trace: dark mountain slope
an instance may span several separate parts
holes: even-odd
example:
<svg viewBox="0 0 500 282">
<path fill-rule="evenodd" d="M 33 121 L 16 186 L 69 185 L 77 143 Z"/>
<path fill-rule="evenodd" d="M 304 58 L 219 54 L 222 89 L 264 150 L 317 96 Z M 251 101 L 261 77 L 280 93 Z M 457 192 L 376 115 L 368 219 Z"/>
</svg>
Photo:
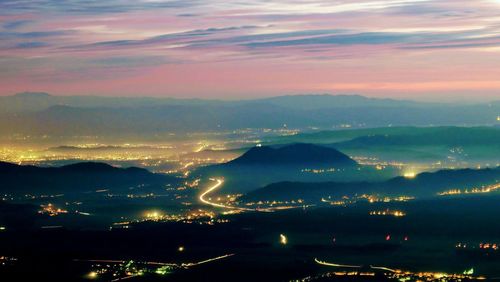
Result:
<svg viewBox="0 0 500 282">
<path fill-rule="evenodd" d="M 242 201 L 277 200 L 305 199 L 309 201 L 319 201 L 321 198 L 330 196 L 335 197 L 350 196 L 364 194 L 375 194 L 383 196 L 399 196 L 403 195 L 421 197 L 432 197 L 437 195 L 437 193 L 453 189 L 466 189 L 473 190 L 471 188 L 498 183 L 500 180 L 500 167 L 492 169 L 477 169 L 443 170 L 432 173 L 422 173 L 413 178 L 397 177 L 384 182 L 351 182 L 347 183 L 333 182 L 310 183 L 298 182 L 286 182 L 274 183 L 249 193 L 241 198 Z"/>
<path fill-rule="evenodd" d="M 198 169 L 196 173 L 204 177 L 224 177 L 226 180 L 224 187 L 224 191 L 246 192 L 271 183 L 282 181 L 331 181 L 339 179 L 351 179 L 354 177 L 364 179 L 358 170 L 361 167 L 351 158 L 335 149 L 311 144 L 293 144 L 276 147 L 270 147 L 266 146 L 258 147 L 253 147 L 241 156 L 227 163 L 209 166 Z M 311 169 L 334 169 L 335 173 L 317 174 L 312 173 L 305 171 Z"/>
<path fill-rule="evenodd" d="M 309 165 L 313 164 L 318 165 L 345 166 L 355 166 L 356 162 L 346 155 L 335 149 L 311 144 L 299 144 L 288 145 L 278 148 L 274 148 L 266 146 L 252 148 L 240 157 L 228 163 L 227 165 Z"/>
<path fill-rule="evenodd" d="M 137 185 L 156 186 L 160 187 L 165 184 L 177 181 L 174 177 L 158 174 L 154 174 L 144 169 L 132 167 L 124 169 L 115 167 L 102 163 L 87 162 L 68 165 L 60 167 L 42 167 L 18 165 L 4 162 L 0 162 L 0 192 L 9 193 L 34 193 L 38 194 L 51 193 L 83 192 L 92 191 L 98 189 L 119 189 L 137 186 Z"/>
</svg>

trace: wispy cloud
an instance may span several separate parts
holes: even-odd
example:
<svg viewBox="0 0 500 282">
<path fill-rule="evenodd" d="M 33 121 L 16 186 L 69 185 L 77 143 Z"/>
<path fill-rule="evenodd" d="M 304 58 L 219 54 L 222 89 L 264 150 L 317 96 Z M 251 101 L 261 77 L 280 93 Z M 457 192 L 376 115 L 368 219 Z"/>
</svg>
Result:
<svg viewBox="0 0 500 282">
<path fill-rule="evenodd" d="M 31 41 L 29 42 L 24 42 L 16 44 L 16 48 L 22 48 L 20 49 L 31 48 L 36 48 L 48 46 L 48 44 L 44 42 Z"/>
<path fill-rule="evenodd" d="M 15 20 L 13 21 L 9 21 L 3 24 L 2 27 L 9 30 L 17 29 L 28 24 L 32 22 L 33 21 L 27 20 Z"/>
<path fill-rule="evenodd" d="M 104 1 L 92 0 L 64 0 L 66 1 L 50 0 L 28 1 L 22 0 L 10 0 L 1 2 L 0 7 L 4 9 L 4 13 L 35 12 L 50 12 L 71 13 L 96 14 L 124 13 L 130 11 L 156 9 L 173 8 L 181 8 L 190 7 L 200 2 L 196 0 L 172 0 L 158 1 L 136 0 L 108 0 Z"/>
<path fill-rule="evenodd" d="M 23 85 L 17 82 L 23 77 L 31 77 L 35 81 L 52 82 L 55 90 L 63 84 L 59 78 L 63 76 L 69 81 L 83 81 L 80 87 L 110 88 L 119 86 L 123 76 L 136 83 L 138 90 L 154 81 L 162 83 L 157 88 L 169 94 L 197 92 L 211 86 L 224 84 L 228 92 L 246 88 L 269 92 L 282 90 L 294 80 L 294 89 L 314 89 L 318 85 L 360 85 L 364 87 L 375 81 L 387 81 L 387 85 L 415 84 L 417 80 L 436 80 L 436 72 L 445 77 L 452 76 L 470 80 L 480 79 L 476 73 L 468 73 L 472 64 L 475 70 L 485 71 L 483 76 L 500 75 L 500 70 L 494 68 L 500 48 L 500 2 L 489 0 L 464 0 L 448 1 L 426 0 L 285 0 L 272 1 L 262 0 L 236 1 L 208 0 L 69 0 L 65 1 L 51 0 L 26 1 L 22 0 L 0 1 L 0 58 L 9 64 L 0 73 L 0 84 Z M 229 81 L 223 75 L 241 78 L 240 82 Z M 311 70 L 322 70 L 320 74 L 308 75 Z M 384 71 L 373 74 L 375 67 Z M 491 81 L 491 77 L 485 77 L 484 81 Z M 434 70 L 426 73 L 421 69 Z M 356 72 L 360 75 L 347 75 Z"/>
</svg>

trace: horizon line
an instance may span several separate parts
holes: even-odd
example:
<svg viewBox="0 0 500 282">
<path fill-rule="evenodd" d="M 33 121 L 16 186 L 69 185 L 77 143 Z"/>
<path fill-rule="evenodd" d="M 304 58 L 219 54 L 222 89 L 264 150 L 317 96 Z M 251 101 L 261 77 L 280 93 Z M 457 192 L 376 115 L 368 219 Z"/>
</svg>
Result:
<svg viewBox="0 0 500 282">
<path fill-rule="evenodd" d="M 140 95 L 122 95 L 116 96 L 109 94 L 98 94 L 92 93 L 87 95 L 85 94 L 75 94 L 63 95 L 56 93 L 41 91 L 25 91 L 21 92 L 4 94 L 4 93 L 0 94 L 0 98 L 13 97 L 32 94 L 35 95 L 47 95 L 53 97 L 81 97 L 108 98 L 143 99 L 158 99 L 187 100 L 218 101 L 249 101 L 285 97 L 327 96 L 336 97 L 358 97 L 376 100 L 387 100 L 405 102 L 428 103 L 442 104 L 446 103 L 455 104 L 459 104 L 463 103 L 468 104 L 477 104 L 492 103 L 500 101 L 500 97 L 496 98 L 483 96 L 484 97 L 470 97 L 466 95 L 459 97 L 454 96 L 452 97 L 443 96 L 437 97 L 431 94 L 415 99 L 416 97 L 410 98 L 373 95 L 354 93 L 333 93 L 329 92 L 305 93 L 294 93 L 286 94 L 266 95 L 250 97 L 243 97 L 237 96 L 231 97 L 223 96 L 225 97 L 211 96 L 207 97 L 197 96 L 181 97 L 173 96 L 151 95 L 144 96 Z"/>
</svg>

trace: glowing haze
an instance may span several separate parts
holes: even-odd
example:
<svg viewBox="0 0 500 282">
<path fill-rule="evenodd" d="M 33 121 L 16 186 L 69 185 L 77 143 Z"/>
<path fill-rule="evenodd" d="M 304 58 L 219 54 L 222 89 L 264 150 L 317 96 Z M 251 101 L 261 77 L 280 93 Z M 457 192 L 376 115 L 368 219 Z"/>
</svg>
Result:
<svg viewBox="0 0 500 282">
<path fill-rule="evenodd" d="M 352 93 L 374 96 L 420 99 L 434 98 L 439 99 L 497 99 L 500 95 L 500 1 L 482 0 L 429 1 L 423 0 L 259 0 L 237 1 L 203 0 L 114 0 L 98 1 L 76 0 L 41 0 L 37 1 L 9 0 L 0 2 L 0 96 L 22 91 L 45 91 L 61 95 L 106 95 L 241 98 L 300 93 Z"/>
</svg>

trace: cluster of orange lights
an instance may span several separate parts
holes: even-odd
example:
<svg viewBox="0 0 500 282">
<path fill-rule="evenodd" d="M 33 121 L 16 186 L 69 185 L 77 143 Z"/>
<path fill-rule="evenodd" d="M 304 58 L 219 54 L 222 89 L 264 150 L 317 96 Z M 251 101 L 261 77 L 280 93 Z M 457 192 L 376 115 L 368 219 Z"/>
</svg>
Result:
<svg viewBox="0 0 500 282">
<path fill-rule="evenodd" d="M 479 243 L 479 245 L 470 245 L 466 243 L 458 243 L 455 248 L 464 249 L 470 248 L 474 248 L 478 247 L 479 249 L 488 250 L 492 250 L 496 251 L 498 250 L 500 245 L 496 243 Z"/>
<path fill-rule="evenodd" d="M 358 198 L 363 198 L 368 200 L 369 203 L 382 202 L 386 203 L 391 202 L 405 202 L 416 199 L 414 198 L 416 197 L 408 196 L 386 197 L 379 197 L 372 195 L 363 195 Z"/>
<path fill-rule="evenodd" d="M 401 217 L 406 216 L 406 213 L 401 211 L 393 210 L 385 209 L 387 210 L 379 211 L 370 211 L 369 215 L 380 216 L 388 216 Z"/>
<path fill-rule="evenodd" d="M 478 187 L 470 189 L 463 189 L 465 190 L 459 189 L 450 189 L 450 190 L 438 193 L 439 196 L 457 195 L 464 194 L 473 194 L 488 193 L 493 192 L 500 189 L 500 183 L 496 183 L 491 185 L 482 187 Z"/>
<path fill-rule="evenodd" d="M 481 243 L 480 242 L 479 248 L 484 249 L 489 249 L 498 250 L 498 246 L 497 244 L 483 243 L 485 244 Z"/>
<path fill-rule="evenodd" d="M 42 210 L 38 211 L 39 214 L 47 214 L 50 216 L 56 216 L 62 213 L 64 213 L 65 214 L 69 212 L 60 208 L 56 208 L 53 204 L 50 203 L 46 205 L 41 205 Z"/>
</svg>

